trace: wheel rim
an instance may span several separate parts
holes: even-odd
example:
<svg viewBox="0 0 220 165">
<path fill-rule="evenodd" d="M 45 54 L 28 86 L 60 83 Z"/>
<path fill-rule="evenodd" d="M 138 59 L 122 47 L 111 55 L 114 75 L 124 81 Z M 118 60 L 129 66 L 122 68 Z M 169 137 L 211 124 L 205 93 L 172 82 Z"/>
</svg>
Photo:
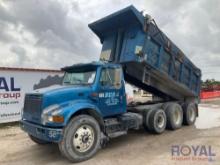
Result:
<svg viewBox="0 0 220 165">
<path fill-rule="evenodd" d="M 163 128 L 165 121 L 164 117 L 161 113 L 160 115 L 159 113 L 157 121 L 157 125 L 159 128 Z"/>
<path fill-rule="evenodd" d="M 179 109 L 176 109 L 174 113 L 174 121 L 177 125 L 178 124 L 181 122 L 181 111 L 180 113 Z"/>
<path fill-rule="evenodd" d="M 87 125 L 83 125 L 79 127 L 76 131 L 73 137 L 73 145 L 75 149 L 79 152 L 85 152 L 89 150 L 92 146 L 94 142 L 94 130 L 91 126 Z"/>
<path fill-rule="evenodd" d="M 189 119 L 191 122 L 194 121 L 196 115 L 194 110 L 195 109 L 191 108 L 189 110 Z"/>
</svg>

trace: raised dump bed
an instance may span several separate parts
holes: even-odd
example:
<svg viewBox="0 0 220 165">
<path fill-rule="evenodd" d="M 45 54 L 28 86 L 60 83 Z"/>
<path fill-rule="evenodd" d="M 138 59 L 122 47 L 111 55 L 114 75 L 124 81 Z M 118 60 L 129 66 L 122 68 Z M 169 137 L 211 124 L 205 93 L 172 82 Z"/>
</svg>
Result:
<svg viewBox="0 0 220 165">
<path fill-rule="evenodd" d="M 145 16 L 135 8 L 132 5 L 126 8 L 99 20 L 89 25 L 93 32 L 99 37 L 102 44 L 103 44 L 100 59 L 108 62 L 121 63 L 124 67 L 125 80 L 134 85 L 165 99 L 182 100 L 199 97 L 200 86 L 201 82 L 201 72 L 184 54 L 157 26 L 154 20 L 149 17 L 151 16 Z"/>
</svg>

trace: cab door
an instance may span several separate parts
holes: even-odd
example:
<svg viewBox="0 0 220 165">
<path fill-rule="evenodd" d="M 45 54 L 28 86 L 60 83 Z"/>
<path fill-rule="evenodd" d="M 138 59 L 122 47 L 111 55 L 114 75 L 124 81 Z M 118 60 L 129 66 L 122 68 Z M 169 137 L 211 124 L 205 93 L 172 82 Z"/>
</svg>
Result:
<svg viewBox="0 0 220 165">
<path fill-rule="evenodd" d="M 102 68 L 101 71 L 99 82 L 99 107 L 104 117 L 116 115 L 116 114 L 120 114 L 126 112 L 126 100 L 125 89 L 123 79 L 122 71 L 121 67 L 105 67 L 107 68 Z"/>
</svg>

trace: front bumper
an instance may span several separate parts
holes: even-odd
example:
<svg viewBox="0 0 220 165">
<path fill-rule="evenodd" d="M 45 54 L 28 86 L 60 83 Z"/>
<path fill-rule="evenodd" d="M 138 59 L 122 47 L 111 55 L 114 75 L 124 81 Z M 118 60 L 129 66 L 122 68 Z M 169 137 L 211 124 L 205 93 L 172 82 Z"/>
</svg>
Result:
<svg viewBox="0 0 220 165">
<path fill-rule="evenodd" d="M 63 136 L 63 129 L 61 128 L 52 128 L 31 123 L 25 120 L 21 120 L 20 125 L 21 129 L 23 130 L 29 134 L 39 139 L 50 142 L 56 142 L 56 143 L 61 141 Z"/>
</svg>

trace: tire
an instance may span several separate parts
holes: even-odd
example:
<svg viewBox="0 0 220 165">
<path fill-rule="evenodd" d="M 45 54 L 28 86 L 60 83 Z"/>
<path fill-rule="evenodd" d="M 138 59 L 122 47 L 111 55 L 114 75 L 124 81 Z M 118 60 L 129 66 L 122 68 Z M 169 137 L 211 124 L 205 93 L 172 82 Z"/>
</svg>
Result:
<svg viewBox="0 0 220 165">
<path fill-rule="evenodd" d="M 144 115 L 143 116 L 144 118 L 143 121 L 144 119 L 143 126 L 146 131 L 151 131 L 151 128 L 149 126 L 149 121 L 150 115 L 153 110 L 154 109 L 149 109 L 144 111 Z"/>
<path fill-rule="evenodd" d="M 29 134 L 28 134 L 31 140 L 37 144 L 42 145 L 49 144 L 49 142 L 47 141 L 42 140 L 35 137 Z"/>
<path fill-rule="evenodd" d="M 150 114 L 149 118 L 148 127 L 149 127 L 151 132 L 158 134 L 159 134 L 163 133 L 166 127 L 167 119 L 166 120 L 166 115 L 164 111 L 165 110 L 160 109 L 157 109 L 153 110 Z"/>
<path fill-rule="evenodd" d="M 192 125 L 194 124 L 196 120 L 197 112 L 195 104 L 191 103 L 189 104 L 185 104 L 183 107 L 183 123 L 186 125 Z"/>
<path fill-rule="evenodd" d="M 96 154 L 96 153 L 100 147 L 100 143 L 101 135 L 100 127 L 97 121 L 92 117 L 88 115 L 80 115 L 75 117 L 69 122 L 69 123 L 65 129 L 62 141 L 58 143 L 58 145 L 62 155 L 64 156 L 72 162 L 79 162 L 87 160 Z"/>
<path fill-rule="evenodd" d="M 183 112 L 182 108 L 179 104 L 175 103 L 171 103 L 166 107 L 165 111 L 167 118 L 167 128 L 173 130 L 175 130 L 181 128 L 183 120 Z"/>
</svg>

